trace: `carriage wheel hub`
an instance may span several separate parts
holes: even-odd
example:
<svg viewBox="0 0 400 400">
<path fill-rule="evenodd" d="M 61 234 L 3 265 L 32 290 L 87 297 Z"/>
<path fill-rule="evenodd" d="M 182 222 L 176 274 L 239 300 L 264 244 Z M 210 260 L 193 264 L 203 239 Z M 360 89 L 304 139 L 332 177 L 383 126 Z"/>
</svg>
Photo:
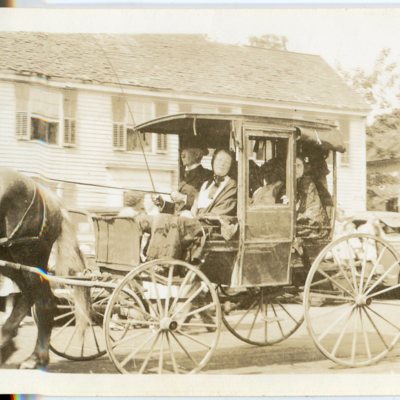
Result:
<svg viewBox="0 0 400 400">
<path fill-rule="evenodd" d="M 355 302 L 357 306 L 363 306 L 367 304 L 367 300 L 366 296 L 362 295 L 358 295 L 355 299 Z"/>
<path fill-rule="evenodd" d="M 168 317 L 165 317 L 161 319 L 160 324 L 160 328 L 165 331 L 168 330 L 173 330 L 177 329 L 178 325 L 177 322 Z"/>
</svg>

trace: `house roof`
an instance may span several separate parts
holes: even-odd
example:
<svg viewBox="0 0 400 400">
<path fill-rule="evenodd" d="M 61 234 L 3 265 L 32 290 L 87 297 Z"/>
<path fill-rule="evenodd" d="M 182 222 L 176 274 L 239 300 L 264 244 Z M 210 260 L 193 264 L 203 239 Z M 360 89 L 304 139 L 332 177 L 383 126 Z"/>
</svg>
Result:
<svg viewBox="0 0 400 400">
<path fill-rule="evenodd" d="M 332 68 L 320 56 L 246 46 L 242 46 L 213 42 L 201 35 L 161 35 L 150 34 L 128 35 L 88 34 L 65 34 L 18 32 L 2 32 L 0 36 L 0 73 L 34 74 L 76 82 L 112 85 L 122 84 L 137 87 L 191 94 L 200 94 L 229 96 L 258 100 L 313 105 L 336 109 L 368 111 L 368 107 L 364 100 L 345 84 Z"/>
</svg>

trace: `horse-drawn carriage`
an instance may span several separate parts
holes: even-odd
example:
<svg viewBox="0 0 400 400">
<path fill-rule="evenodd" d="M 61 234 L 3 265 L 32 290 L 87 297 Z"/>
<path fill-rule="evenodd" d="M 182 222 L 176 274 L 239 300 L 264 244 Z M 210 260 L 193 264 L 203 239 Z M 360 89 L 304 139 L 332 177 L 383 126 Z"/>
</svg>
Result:
<svg viewBox="0 0 400 400">
<path fill-rule="evenodd" d="M 48 277 L 62 285 L 58 290 L 59 296 L 71 301 L 67 287 L 82 286 L 91 291 L 91 319 L 79 336 L 74 322 L 78 311 L 72 301 L 58 306 L 65 311 L 55 316 L 58 322 L 51 339 L 52 348 L 57 353 L 70 359 L 83 360 L 98 357 L 107 351 L 119 372 L 160 373 L 179 373 L 196 372 L 205 367 L 216 348 L 222 324 L 239 339 L 251 344 L 262 346 L 271 345 L 287 338 L 299 328 L 305 318 L 310 335 L 320 351 L 332 361 L 347 366 L 369 365 L 381 359 L 395 344 L 400 336 L 399 285 L 400 260 L 395 250 L 378 237 L 362 234 L 354 234 L 333 240 L 336 202 L 336 151 L 343 151 L 341 135 L 334 125 L 317 121 L 292 120 L 257 116 L 182 114 L 157 119 L 138 126 L 136 132 L 180 135 L 180 143 L 188 143 L 197 136 L 211 149 L 226 148 L 235 151 L 237 164 L 237 214 L 227 220 L 206 215 L 198 219 L 201 229 L 194 242 L 201 245 L 201 255 L 191 259 L 187 251 L 185 260 L 166 258 L 140 262 L 142 228 L 135 218 L 111 217 L 94 217 L 96 237 L 96 266 L 106 274 L 92 274 L 71 279 Z M 333 170 L 329 180 L 319 175 L 319 194 L 329 201 L 322 202 L 327 218 L 323 224 L 314 225 L 298 218 L 298 180 L 296 176 L 296 158 L 299 154 L 309 159 L 312 166 L 319 171 L 331 160 Z M 256 203 L 253 196 L 256 188 L 252 186 L 256 169 L 261 169 L 272 159 L 278 159 L 284 173 L 281 178 L 284 196 L 274 202 Z M 223 231 L 226 223 L 235 229 L 228 239 Z M 168 223 L 180 224 L 181 217 L 172 216 Z M 65 339 L 65 330 L 70 330 L 69 340 Z"/>
</svg>

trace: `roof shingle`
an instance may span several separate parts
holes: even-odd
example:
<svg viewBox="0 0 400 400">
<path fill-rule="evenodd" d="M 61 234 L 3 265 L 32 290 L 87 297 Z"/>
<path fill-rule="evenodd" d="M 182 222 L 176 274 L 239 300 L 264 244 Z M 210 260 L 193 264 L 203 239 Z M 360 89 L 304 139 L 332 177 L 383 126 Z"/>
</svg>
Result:
<svg viewBox="0 0 400 400">
<path fill-rule="evenodd" d="M 118 84 L 118 80 L 125 85 L 187 93 L 198 94 L 220 95 L 280 102 L 301 103 L 338 109 L 367 110 L 368 107 L 362 98 L 346 85 L 341 79 L 319 56 L 212 42 L 200 35 L 161 35 L 151 34 L 129 35 L 85 34 L 63 34 L 20 32 L 2 32 L 0 36 L 0 71 L 5 72 L 12 70 L 17 73 L 29 72 L 50 77 L 65 79 L 72 82 L 89 81 L 99 84 Z"/>
</svg>

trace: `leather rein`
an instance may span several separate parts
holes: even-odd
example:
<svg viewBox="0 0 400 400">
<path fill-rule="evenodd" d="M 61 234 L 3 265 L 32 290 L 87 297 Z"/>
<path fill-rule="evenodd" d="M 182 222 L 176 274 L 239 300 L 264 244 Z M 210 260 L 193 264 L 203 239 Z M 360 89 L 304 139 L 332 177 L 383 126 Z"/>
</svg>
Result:
<svg viewBox="0 0 400 400">
<path fill-rule="evenodd" d="M 10 247 L 15 244 L 19 244 L 27 242 L 30 242 L 42 239 L 44 231 L 46 224 L 46 206 L 45 201 L 39 189 L 34 182 L 34 192 L 31 201 L 20 220 L 13 230 L 9 236 L 0 238 L 0 247 Z M 17 238 L 15 237 L 23 225 L 29 212 L 32 208 L 38 196 L 43 206 L 43 210 L 41 227 L 38 234 L 36 236 Z"/>
</svg>

